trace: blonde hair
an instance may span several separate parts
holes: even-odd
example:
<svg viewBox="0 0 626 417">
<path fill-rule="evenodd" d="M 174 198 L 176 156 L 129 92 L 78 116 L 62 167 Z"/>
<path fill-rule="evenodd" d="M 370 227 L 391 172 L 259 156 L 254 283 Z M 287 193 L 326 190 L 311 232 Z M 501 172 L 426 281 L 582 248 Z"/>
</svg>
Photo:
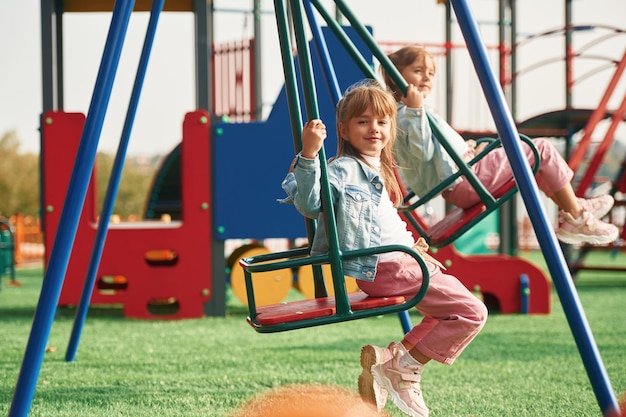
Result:
<svg viewBox="0 0 626 417">
<path fill-rule="evenodd" d="M 395 175 L 395 163 L 393 155 L 393 145 L 395 141 L 397 108 L 394 98 L 375 80 L 367 80 L 350 86 L 338 103 L 336 113 L 338 146 L 336 157 L 349 156 L 359 159 L 369 165 L 365 159 L 352 147 L 348 141 L 341 137 L 339 129 L 339 123 L 347 125 L 352 118 L 360 116 L 370 107 L 376 116 L 389 116 L 391 137 L 386 146 L 382 149 L 380 159 L 381 165 L 380 174 L 391 199 L 395 206 L 402 204 L 402 193 L 397 179 Z"/>
<path fill-rule="evenodd" d="M 425 60 L 430 59 L 433 66 L 433 70 L 436 70 L 433 56 L 421 45 L 409 45 L 411 46 L 406 46 L 388 55 L 388 57 L 395 67 L 401 72 L 419 58 Z M 381 66 L 380 71 L 384 82 L 388 90 L 394 97 L 396 101 L 400 101 L 404 94 L 393 80 L 389 73 Z"/>
<path fill-rule="evenodd" d="M 228 417 L 330 417 L 389 417 L 390 415 L 385 411 L 378 412 L 375 405 L 364 402 L 358 394 L 343 387 L 314 383 L 309 384 L 297 384 L 284 386 L 272 389 L 251 399 L 238 408 L 233 414 L 229 414 Z"/>
</svg>

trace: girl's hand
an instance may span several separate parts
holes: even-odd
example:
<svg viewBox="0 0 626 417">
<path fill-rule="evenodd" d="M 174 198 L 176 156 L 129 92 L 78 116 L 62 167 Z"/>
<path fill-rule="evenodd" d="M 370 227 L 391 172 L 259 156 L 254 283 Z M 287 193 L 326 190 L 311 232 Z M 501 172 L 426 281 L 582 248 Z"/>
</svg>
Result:
<svg viewBox="0 0 626 417">
<path fill-rule="evenodd" d="M 302 147 L 301 156 L 308 159 L 314 159 L 323 145 L 323 142 L 327 136 L 326 127 L 318 118 L 305 123 L 302 133 Z"/>
<path fill-rule="evenodd" d="M 489 142 L 481 142 L 475 147 L 474 151 L 475 155 L 477 155 L 483 151 L 489 144 Z"/>
<path fill-rule="evenodd" d="M 410 84 L 409 83 L 406 94 L 401 100 L 407 107 L 415 109 L 423 107 L 424 103 L 424 98 L 422 94 L 419 90 L 417 86 Z"/>
<path fill-rule="evenodd" d="M 470 161 L 484 150 L 489 144 L 489 142 L 480 142 L 478 145 L 475 140 L 471 139 L 467 139 L 465 143 L 467 144 L 468 148 L 467 152 L 463 155 L 463 159 L 466 163 Z"/>
</svg>

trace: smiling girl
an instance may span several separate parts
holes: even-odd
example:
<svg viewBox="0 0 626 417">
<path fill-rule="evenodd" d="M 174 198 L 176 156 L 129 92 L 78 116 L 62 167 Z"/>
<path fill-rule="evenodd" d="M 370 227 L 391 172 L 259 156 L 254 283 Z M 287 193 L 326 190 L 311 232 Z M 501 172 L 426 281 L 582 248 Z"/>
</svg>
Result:
<svg viewBox="0 0 626 417">
<path fill-rule="evenodd" d="M 364 399 L 382 409 L 388 397 L 405 413 L 414 417 L 428 417 L 428 409 L 423 399 L 420 383 L 423 368 L 431 359 L 446 364 L 452 364 L 483 327 L 487 318 L 487 308 L 453 276 L 443 273 L 441 264 L 426 254 L 427 246 L 422 237 L 416 242 L 396 209 L 402 197 L 394 172 L 392 149 L 396 130 L 396 100 L 378 84 L 369 80 L 350 88 L 337 105 L 338 152 L 328 165 L 328 175 L 335 212 L 340 247 L 342 251 L 396 244 L 414 247 L 426 260 L 430 276 L 427 293 L 416 307 L 423 316 L 422 321 L 410 330 L 401 342 L 391 342 L 386 348 L 369 345 L 362 347 L 360 361 L 363 369 L 358 381 L 359 391 Z M 360 289 L 371 296 L 414 296 L 422 285 L 422 271 L 416 260 L 403 252 L 392 252 L 346 260 L 343 264 L 345 274 L 356 278 Z M 326 137 L 326 128 L 320 119 L 305 123 L 302 133 L 302 150 L 297 156 L 282 186 L 300 213 L 323 222 L 320 195 L 320 163 L 318 154 Z M 318 227 L 312 243 L 311 255 L 329 252 L 324 227 Z"/>
</svg>

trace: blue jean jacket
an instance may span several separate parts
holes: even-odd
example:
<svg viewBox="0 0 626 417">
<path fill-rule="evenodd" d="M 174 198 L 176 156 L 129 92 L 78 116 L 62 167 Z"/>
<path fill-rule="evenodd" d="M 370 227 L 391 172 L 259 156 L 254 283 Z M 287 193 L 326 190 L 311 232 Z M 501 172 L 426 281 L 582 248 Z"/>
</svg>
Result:
<svg viewBox="0 0 626 417">
<path fill-rule="evenodd" d="M 381 246 L 381 229 L 376 212 L 380 202 L 384 186 L 378 174 L 364 163 L 352 157 L 340 157 L 328 164 L 328 174 L 336 220 L 339 244 L 341 251 L 349 251 L 364 248 Z M 319 223 L 312 243 L 311 256 L 328 253 L 328 245 L 321 204 L 321 192 L 320 181 L 321 175 L 319 159 L 309 160 L 298 156 L 293 173 L 288 174 L 281 184 L 288 197 L 280 202 L 293 203 L 299 212 L 308 218 L 317 219 Z M 373 255 L 350 259 L 343 261 L 344 274 L 358 279 L 374 281 L 378 256 Z"/>
</svg>

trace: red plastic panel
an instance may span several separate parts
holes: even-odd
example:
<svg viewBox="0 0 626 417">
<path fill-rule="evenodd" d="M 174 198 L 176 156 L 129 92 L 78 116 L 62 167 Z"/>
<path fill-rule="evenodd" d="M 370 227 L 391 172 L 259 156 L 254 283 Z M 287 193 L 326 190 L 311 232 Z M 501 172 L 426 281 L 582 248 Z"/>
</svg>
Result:
<svg viewBox="0 0 626 417">
<path fill-rule="evenodd" d="M 212 297 L 224 297 L 225 294 L 212 294 L 211 271 L 211 181 L 209 119 L 206 111 L 197 111 L 186 114 L 184 122 L 181 159 L 182 221 L 167 223 L 153 221 L 113 224 L 109 227 L 97 276 L 123 276 L 128 280 L 124 291 L 93 292 L 91 304 L 123 304 L 125 317 L 171 319 L 202 317 L 204 313 L 203 304 Z M 42 138 L 43 192 L 46 248 L 52 248 L 57 229 L 76 153 L 79 145 L 85 117 L 78 113 L 49 112 L 45 115 Z M 96 233 L 95 188 L 92 181 L 89 186 L 58 305 L 76 305 L 79 301 Z M 174 300 L 180 307 L 174 314 L 155 316 L 147 308 L 155 300 Z M 148 263 L 145 254 L 156 250 L 167 250 L 177 254 L 177 263 Z"/>
</svg>

